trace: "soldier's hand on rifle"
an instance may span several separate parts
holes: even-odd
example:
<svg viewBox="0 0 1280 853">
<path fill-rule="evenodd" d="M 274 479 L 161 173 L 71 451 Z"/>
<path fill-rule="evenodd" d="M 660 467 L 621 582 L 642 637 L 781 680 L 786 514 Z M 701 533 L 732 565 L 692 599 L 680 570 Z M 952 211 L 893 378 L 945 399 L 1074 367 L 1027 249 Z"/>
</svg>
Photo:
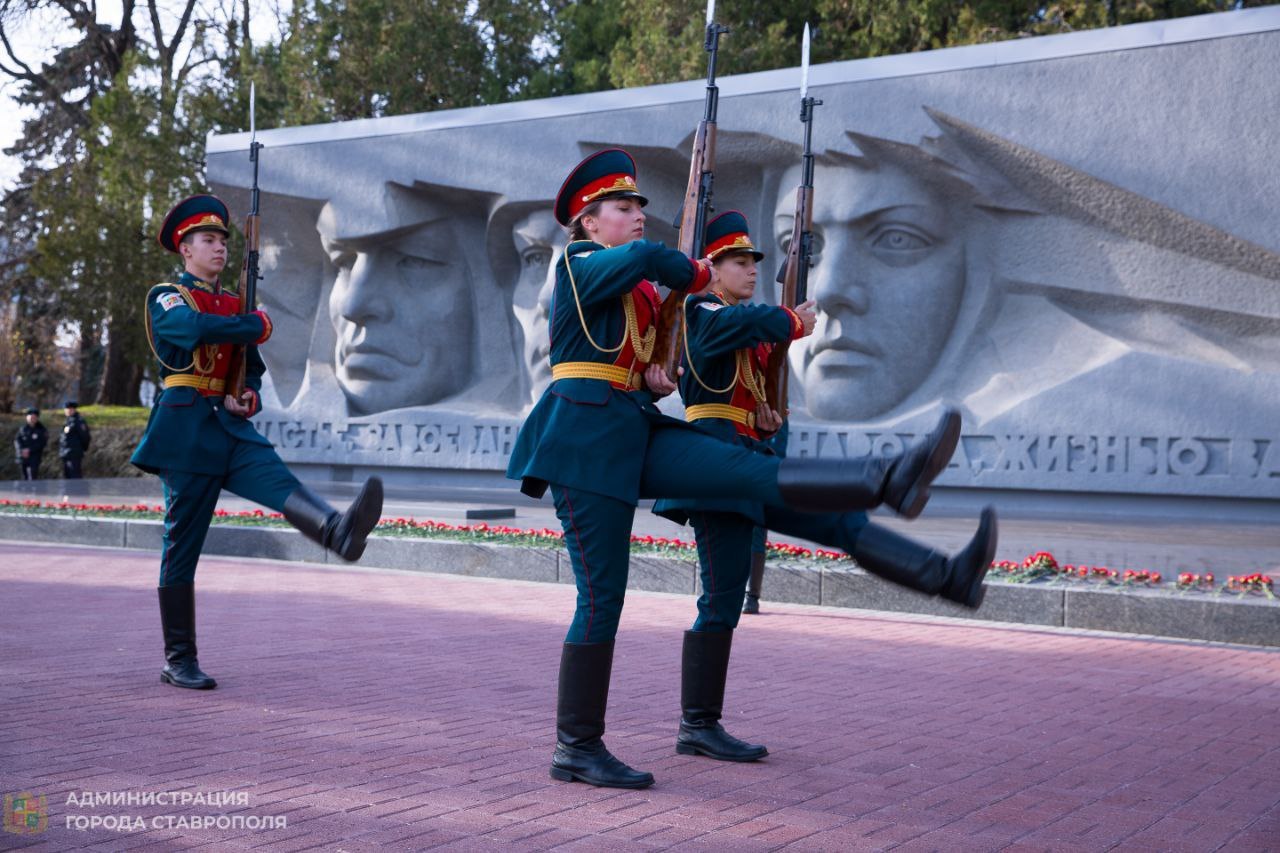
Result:
<svg viewBox="0 0 1280 853">
<path fill-rule="evenodd" d="M 252 415 L 254 404 L 254 396 L 252 391 L 246 389 L 239 401 L 231 395 L 225 395 L 224 402 L 227 411 L 233 414 L 248 418 Z"/>
<path fill-rule="evenodd" d="M 779 413 L 764 403 L 758 403 L 755 412 L 756 418 L 755 429 L 763 435 L 770 435 L 777 432 L 781 427 L 783 419 Z"/>
<path fill-rule="evenodd" d="M 661 364 L 655 363 L 648 366 L 644 374 L 645 382 L 655 398 L 664 397 L 677 390 L 677 384 L 670 379 Z M 677 377 L 685 372 L 682 367 L 677 367 Z"/>
<path fill-rule="evenodd" d="M 804 336 L 808 336 L 813 332 L 816 322 L 816 311 L 814 310 L 815 302 L 812 298 L 793 309 L 802 323 Z"/>
<path fill-rule="evenodd" d="M 698 264 L 709 272 L 710 277 L 706 288 L 710 288 L 718 283 L 718 271 L 712 260 L 704 257 L 698 260 Z"/>
</svg>

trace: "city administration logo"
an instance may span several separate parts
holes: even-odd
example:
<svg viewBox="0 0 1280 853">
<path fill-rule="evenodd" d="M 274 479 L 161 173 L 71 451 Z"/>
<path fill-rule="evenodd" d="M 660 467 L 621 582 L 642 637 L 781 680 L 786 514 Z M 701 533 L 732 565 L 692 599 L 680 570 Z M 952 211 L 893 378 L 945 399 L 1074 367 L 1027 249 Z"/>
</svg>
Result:
<svg viewBox="0 0 1280 853">
<path fill-rule="evenodd" d="M 3 827 L 6 832 L 17 834 L 37 834 L 47 829 L 48 817 L 46 795 L 37 796 L 27 791 L 16 794 L 6 794 L 4 801 Z"/>
</svg>

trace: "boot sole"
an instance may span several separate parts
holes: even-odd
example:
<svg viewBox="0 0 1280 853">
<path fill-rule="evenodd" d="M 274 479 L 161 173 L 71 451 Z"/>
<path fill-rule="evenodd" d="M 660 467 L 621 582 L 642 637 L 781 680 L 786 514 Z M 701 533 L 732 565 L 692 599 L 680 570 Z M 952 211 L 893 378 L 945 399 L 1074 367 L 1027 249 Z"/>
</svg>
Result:
<svg viewBox="0 0 1280 853">
<path fill-rule="evenodd" d="M 358 548 L 350 548 L 338 555 L 347 562 L 358 561 L 365 551 L 368 536 L 380 521 L 384 498 L 382 480 L 375 476 L 370 478 L 357 496 L 355 503 L 362 503 L 351 533 L 352 539 L 358 539 L 361 543 Z"/>
<path fill-rule="evenodd" d="M 676 744 L 676 753 L 683 755 L 700 755 L 717 760 L 741 763 L 748 763 L 757 761 L 769 755 L 767 750 L 757 755 L 739 757 L 716 753 L 681 743 Z"/>
<path fill-rule="evenodd" d="M 642 789 L 652 786 L 655 780 L 653 778 L 637 783 L 604 783 L 592 780 L 583 776 L 558 767 L 551 767 L 550 772 L 550 777 L 555 780 L 569 782 L 581 782 L 598 787 L 629 789 Z"/>
<path fill-rule="evenodd" d="M 900 516 L 909 520 L 919 517 L 930 497 L 929 487 L 939 474 L 946 468 L 955 452 L 961 432 L 961 417 L 957 411 L 948 411 L 939 441 L 927 460 L 924 467 L 914 483 L 908 490 L 898 510 Z"/>
<path fill-rule="evenodd" d="M 160 682 L 170 684 L 176 687 L 187 689 L 205 690 L 215 688 L 217 685 L 216 681 L 210 679 L 210 683 L 206 684 L 185 684 L 178 681 L 163 673 L 160 675 Z"/>
</svg>

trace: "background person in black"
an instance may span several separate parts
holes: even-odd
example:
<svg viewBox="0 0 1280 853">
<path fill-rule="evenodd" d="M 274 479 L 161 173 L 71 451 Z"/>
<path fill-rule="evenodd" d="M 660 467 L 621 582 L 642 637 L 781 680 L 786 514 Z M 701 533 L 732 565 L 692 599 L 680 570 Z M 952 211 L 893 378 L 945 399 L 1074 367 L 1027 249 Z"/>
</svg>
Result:
<svg viewBox="0 0 1280 853">
<path fill-rule="evenodd" d="M 90 445 L 91 438 L 89 428 L 78 412 L 78 403 L 74 401 L 67 401 L 64 410 L 66 421 L 59 440 L 59 455 L 63 464 L 64 479 L 82 479 L 82 460 Z"/>
<path fill-rule="evenodd" d="M 26 421 L 19 429 L 14 440 L 16 458 L 23 480 L 38 480 L 42 456 L 48 441 L 47 429 L 39 419 L 39 410 L 33 407 L 26 409 Z"/>
</svg>

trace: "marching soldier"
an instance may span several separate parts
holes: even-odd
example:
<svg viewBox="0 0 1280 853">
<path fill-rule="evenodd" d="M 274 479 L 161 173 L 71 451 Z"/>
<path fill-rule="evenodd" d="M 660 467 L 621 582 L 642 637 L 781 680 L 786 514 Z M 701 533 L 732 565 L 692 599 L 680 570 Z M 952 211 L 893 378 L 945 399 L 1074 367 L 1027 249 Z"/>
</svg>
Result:
<svg viewBox="0 0 1280 853">
<path fill-rule="evenodd" d="M 577 606 L 562 649 L 557 708 L 557 742 L 550 771 L 553 778 L 610 787 L 643 788 L 654 783 L 652 774 L 633 769 L 612 755 L 602 741 L 615 638 L 626 586 L 633 515 L 639 497 L 738 499 L 798 509 L 864 509 L 884 503 L 910 518 L 919 513 L 928 497 L 928 487 L 953 454 L 959 433 L 958 416 L 951 412 L 923 443 L 892 459 L 838 460 L 778 459 L 720 439 L 692 425 L 661 415 L 652 400 L 676 389 L 660 365 L 652 365 L 658 297 L 653 281 L 678 291 L 697 292 L 715 280 L 710 260 L 694 261 L 677 251 L 643 240 L 645 197 L 638 191 L 634 160 L 622 149 L 608 149 L 589 156 L 570 172 L 557 196 L 554 213 L 571 238 L 557 266 L 550 322 L 552 381 L 520 430 L 507 472 L 527 494 L 540 498 L 550 486 L 576 581 Z M 801 334 L 800 319 L 787 316 L 786 330 Z"/>
<path fill-rule="evenodd" d="M 266 369 L 257 348 L 271 337 L 272 323 L 263 311 L 241 313 L 238 294 L 222 290 L 218 278 L 226 263 L 229 214 L 224 202 L 211 195 L 196 195 L 177 204 L 166 217 L 157 238 L 163 247 L 181 257 L 186 271 L 174 282 L 154 286 L 145 298 L 147 335 L 159 365 L 161 392 L 157 397 L 144 435 L 131 460 L 137 467 L 160 476 L 164 487 L 166 512 L 158 592 L 167 663 L 160 680 L 182 688 L 207 689 L 217 685 L 198 665 L 195 631 L 194 578 L 197 563 L 220 492 L 224 489 L 281 513 L 306 536 L 349 562 L 359 559 L 382 510 L 382 484 L 378 477 L 369 478 L 346 513 L 337 511 L 295 477 L 248 419 L 262 409 L 258 392 Z M 246 346 L 245 392 L 239 400 L 225 393 L 233 347 Z"/>
<path fill-rule="evenodd" d="M 64 479 L 82 479 L 82 459 L 91 444 L 91 434 L 87 424 L 78 412 L 78 403 L 74 401 L 66 401 L 64 408 L 66 421 L 59 439 L 59 455 L 63 465 Z"/>
<path fill-rule="evenodd" d="M 676 751 L 730 761 L 754 761 L 768 754 L 764 746 L 746 743 L 728 734 L 720 724 L 732 637 L 742 611 L 744 593 L 752 563 L 753 539 L 767 528 L 841 549 L 854 557 L 863 568 L 898 584 L 976 608 L 984 597 L 983 580 L 997 546 L 995 513 L 988 507 L 973 540 L 956 557 L 948 557 L 869 522 L 865 512 L 807 513 L 747 500 L 660 501 L 653 511 L 680 523 L 693 523 L 700 561 L 701 593 L 697 601 L 698 615 L 684 639 L 682 674 L 682 713 Z M 680 382 L 687 417 L 728 444 L 772 454 L 760 439 L 781 429 L 782 417 L 765 403 L 763 373 L 771 346 L 812 332 L 816 318 L 810 301 L 791 310 L 749 302 L 755 288 L 758 262 L 764 255 L 752 243 L 744 215 L 729 210 L 706 225 L 706 252 L 717 270 L 716 283 L 708 291 L 688 296 L 684 308 L 686 327 L 685 371 Z"/>
<path fill-rule="evenodd" d="M 48 440 L 48 430 L 39 418 L 39 408 L 32 407 L 25 410 L 25 422 L 19 429 L 14 440 L 15 452 L 23 480 L 36 480 L 39 476 L 39 469 Z"/>
</svg>

